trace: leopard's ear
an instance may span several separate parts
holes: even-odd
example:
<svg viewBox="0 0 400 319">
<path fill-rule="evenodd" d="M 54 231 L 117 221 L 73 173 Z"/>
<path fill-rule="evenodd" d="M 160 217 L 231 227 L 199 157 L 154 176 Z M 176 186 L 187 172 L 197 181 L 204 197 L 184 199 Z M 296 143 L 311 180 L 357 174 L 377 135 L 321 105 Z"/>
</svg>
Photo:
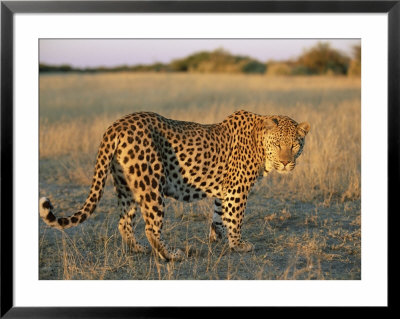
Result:
<svg viewBox="0 0 400 319">
<path fill-rule="evenodd" d="M 279 123 L 277 119 L 266 118 L 265 120 L 264 118 L 263 125 L 266 130 L 270 130 L 276 127 L 278 124 Z"/>
<path fill-rule="evenodd" d="M 307 122 L 303 122 L 299 124 L 298 123 L 297 130 L 298 134 L 302 137 L 305 137 L 309 131 L 310 129 L 310 124 Z"/>
</svg>

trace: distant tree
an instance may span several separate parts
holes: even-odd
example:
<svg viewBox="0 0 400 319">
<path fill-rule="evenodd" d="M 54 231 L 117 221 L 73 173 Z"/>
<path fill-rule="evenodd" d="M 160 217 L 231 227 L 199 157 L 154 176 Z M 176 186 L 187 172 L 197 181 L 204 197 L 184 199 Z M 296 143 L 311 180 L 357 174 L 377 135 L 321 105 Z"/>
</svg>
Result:
<svg viewBox="0 0 400 319">
<path fill-rule="evenodd" d="M 349 77 L 350 76 L 361 76 L 361 45 L 356 45 L 354 46 L 353 47 L 353 59 L 351 60 L 348 72 Z"/>
<path fill-rule="evenodd" d="M 349 58 L 338 51 L 330 47 L 329 43 L 325 43 L 319 42 L 318 44 L 311 48 L 307 50 L 298 58 L 297 63 L 297 67 L 301 67 L 302 72 L 309 74 L 347 74 L 349 63 Z"/>
<path fill-rule="evenodd" d="M 39 72 L 69 72 L 75 70 L 69 65 L 65 65 L 67 64 L 57 66 L 49 65 L 41 63 L 39 65 Z"/>
<path fill-rule="evenodd" d="M 210 52 L 204 51 L 196 53 L 185 58 L 172 61 L 169 66 L 171 71 L 186 72 L 213 73 L 217 72 L 236 73 L 264 73 L 266 69 L 265 64 L 245 56 L 234 55 L 221 48 Z"/>
<path fill-rule="evenodd" d="M 206 61 L 210 59 L 210 53 L 205 51 L 203 51 L 194 54 L 182 59 L 173 60 L 170 64 L 170 67 L 172 71 L 185 72 L 189 71 L 191 69 L 197 69 L 200 63 L 204 61 Z"/>
</svg>

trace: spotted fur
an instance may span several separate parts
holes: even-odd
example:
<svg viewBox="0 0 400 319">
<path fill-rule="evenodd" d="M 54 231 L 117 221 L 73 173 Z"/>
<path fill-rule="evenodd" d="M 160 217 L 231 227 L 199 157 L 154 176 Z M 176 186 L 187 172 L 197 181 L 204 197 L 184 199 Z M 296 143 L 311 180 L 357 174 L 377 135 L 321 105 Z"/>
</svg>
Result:
<svg viewBox="0 0 400 319">
<path fill-rule="evenodd" d="M 241 239 L 241 228 L 249 191 L 259 176 L 266 175 L 273 169 L 283 173 L 294 170 L 297 158 L 303 150 L 305 137 L 311 126 L 306 122 L 298 124 L 287 116 L 262 116 L 245 111 L 237 111 L 220 123 L 209 125 L 172 120 L 150 112 L 133 113 L 118 120 L 109 127 L 104 134 L 99 148 L 90 192 L 81 209 L 68 217 L 58 218 L 54 215 L 51 201 L 45 197 L 40 199 L 40 216 L 47 225 L 60 229 L 65 229 L 82 223 L 92 215 L 102 195 L 107 175 L 111 171 L 118 199 L 118 204 L 122 212 L 118 228 L 124 240 L 136 252 L 150 252 L 150 247 L 146 244 L 136 241 L 133 231 L 134 219 L 139 208 L 144 219 L 146 236 L 154 251 L 167 260 L 179 260 L 185 257 L 181 250 L 172 251 L 160 237 L 163 224 L 165 197 L 171 197 L 181 201 L 189 202 L 207 197 L 215 197 L 214 212 L 209 236 L 211 241 L 227 237 L 231 248 L 237 251 L 250 251 L 253 245 Z"/>
</svg>

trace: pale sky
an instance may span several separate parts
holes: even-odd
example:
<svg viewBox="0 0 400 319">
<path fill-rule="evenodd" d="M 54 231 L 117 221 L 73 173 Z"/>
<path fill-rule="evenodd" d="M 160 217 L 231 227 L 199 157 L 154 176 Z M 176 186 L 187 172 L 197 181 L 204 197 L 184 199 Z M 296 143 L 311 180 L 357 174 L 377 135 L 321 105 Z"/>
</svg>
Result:
<svg viewBox="0 0 400 319">
<path fill-rule="evenodd" d="M 285 60 L 299 56 L 304 50 L 313 46 L 318 42 L 329 42 L 333 48 L 351 56 L 353 46 L 362 44 L 360 39 L 40 39 L 39 44 L 39 62 L 53 65 L 68 64 L 75 67 L 88 67 L 148 64 L 157 62 L 168 63 L 173 59 L 182 58 L 199 51 L 210 51 L 220 48 L 224 49 L 235 55 L 249 56 L 263 62 L 270 60 Z"/>
</svg>

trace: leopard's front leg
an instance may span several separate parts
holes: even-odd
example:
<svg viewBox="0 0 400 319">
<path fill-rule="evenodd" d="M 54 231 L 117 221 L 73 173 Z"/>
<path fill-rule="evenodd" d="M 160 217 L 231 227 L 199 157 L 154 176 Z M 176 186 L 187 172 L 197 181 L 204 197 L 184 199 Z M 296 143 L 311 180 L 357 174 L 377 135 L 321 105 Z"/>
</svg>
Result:
<svg viewBox="0 0 400 319">
<path fill-rule="evenodd" d="M 227 230 L 229 245 L 232 250 L 242 252 L 247 252 L 253 250 L 253 245 L 250 243 L 241 239 L 241 229 L 245 210 L 247 201 L 247 192 L 243 192 L 240 186 L 234 190 L 228 191 L 222 203 L 223 216 L 222 217 L 222 222 L 226 229 Z"/>
<path fill-rule="evenodd" d="M 214 211 L 212 221 L 210 228 L 209 237 L 210 242 L 214 242 L 223 238 L 226 238 L 226 231 L 224 226 L 222 222 L 223 209 L 222 208 L 222 201 L 219 199 L 215 199 L 214 204 Z"/>
</svg>

